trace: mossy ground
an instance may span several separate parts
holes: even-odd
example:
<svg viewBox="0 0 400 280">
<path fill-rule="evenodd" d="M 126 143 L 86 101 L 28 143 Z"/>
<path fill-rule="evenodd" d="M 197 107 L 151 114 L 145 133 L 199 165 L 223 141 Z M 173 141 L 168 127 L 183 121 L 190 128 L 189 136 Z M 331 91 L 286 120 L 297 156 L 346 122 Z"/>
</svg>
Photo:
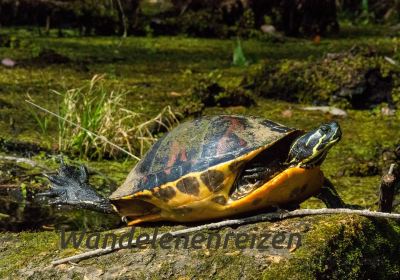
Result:
<svg viewBox="0 0 400 280">
<path fill-rule="evenodd" d="M 36 144 L 47 150 L 57 149 L 57 122 L 53 118 L 46 133 L 42 132 L 28 109 L 29 105 L 24 102 L 28 94 L 39 104 L 56 111 L 60 97 L 51 91 L 73 88 L 83 84 L 95 74 L 106 74 L 110 90 L 118 86 L 130 91 L 125 104 L 128 109 L 151 116 L 157 115 L 163 105 L 179 106 L 178 100 L 170 95 L 171 92 L 185 93 L 197 77 L 216 71 L 222 73 L 221 85 L 226 86 L 238 86 L 244 75 L 258 71 L 263 63 L 276 63 L 283 59 L 294 62 L 321 58 L 324 54 L 349 50 L 354 44 L 378 48 L 382 53 L 397 54 L 398 40 L 390 36 L 380 27 L 353 28 L 347 27 L 337 38 L 323 38 L 318 45 L 307 39 L 285 39 L 282 43 L 253 39 L 242 41 L 245 56 L 253 62 L 247 67 L 233 67 L 232 54 L 236 40 L 199 39 L 180 37 L 132 37 L 128 38 L 70 37 L 62 38 L 33 36 L 34 32 L 25 32 L 1 29 L 3 36 L 15 36 L 19 42 L 14 48 L 0 47 L 0 58 L 9 57 L 21 63 L 12 69 L 0 68 L 0 137 L 12 141 L 25 141 Z M 330 152 L 322 168 L 326 174 L 334 183 L 345 202 L 375 209 L 380 174 L 360 177 L 349 175 L 348 170 L 355 168 L 363 161 L 380 161 L 380 151 L 385 148 L 392 149 L 399 144 L 400 134 L 399 124 L 400 116 L 399 112 L 392 116 L 384 116 L 378 109 L 361 111 L 348 110 L 348 117 L 339 120 L 344 137 Z M 16 250 L 2 246 L 0 267 L 4 277 L 10 272 L 23 267 L 28 262 L 44 264 L 61 252 L 56 253 L 57 234 L 49 232 L 28 233 L 1 233 L 0 237 L 21 249 Z M 258 106 L 250 107 L 207 108 L 203 114 L 232 113 L 262 116 L 291 126 L 307 129 L 334 118 L 323 113 L 302 111 L 302 105 L 254 97 Z M 329 227 L 341 221 L 349 222 L 347 230 L 361 228 L 361 232 L 378 244 L 381 237 L 391 241 L 391 233 L 398 238 L 398 227 L 390 225 L 384 226 L 385 233 L 379 233 L 377 223 L 363 219 L 338 217 L 319 220 L 325 225 L 315 231 L 326 235 L 316 243 L 326 255 L 319 255 L 325 260 L 331 257 L 330 247 L 344 255 L 337 256 L 343 263 L 343 273 L 348 272 L 348 265 L 358 261 L 358 243 L 353 243 L 354 233 L 342 231 L 344 235 L 350 234 L 350 239 L 339 239 L 351 247 L 340 249 L 323 240 L 335 240 L 340 231 L 330 232 Z M 122 182 L 136 161 L 128 159 L 115 161 L 83 162 L 113 180 L 116 186 Z M 305 245 L 285 267 L 285 271 L 308 274 L 306 270 L 331 273 L 315 261 L 310 266 L 302 266 L 296 260 L 315 259 L 313 247 Z M 27 63 L 41 50 L 49 47 L 72 61 L 66 64 L 38 63 Z M 49 169 L 56 169 L 57 161 L 38 155 L 34 159 L 48 165 Z M 321 207 L 321 203 L 315 199 L 309 199 L 301 207 Z M 101 191 L 105 194 L 110 193 L 107 182 L 99 177 Z M 368 252 L 382 252 L 375 247 L 360 244 Z M 382 267 L 396 271 L 390 263 L 383 263 Z M 354 275 L 360 275 L 361 266 L 355 266 Z M 27 184 L 41 188 L 45 184 L 37 178 L 41 184 Z M 276 275 L 265 271 L 264 276 Z M 76 217 L 77 223 L 86 219 Z M 339 243 L 331 242 L 340 247 Z"/>
<path fill-rule="evenodd" d="M 125 279 L 129 277 L 133 279 L 203 279 L 207 278 L 218 279 L 237 279 L 243 277 L 247 279 L 328 279 L 358 279 L 368 277 L 375 279 L 396 279 L 400 274 L 399 252 L 400 230 L 397 224 L 382 220 L 369 219 L 357 216 L 341 215 L 334 216 L 298 218 L 270 223 L 261 223 L 241 226 L 234 229 L 227 228 L 216 231 L 207 231 L 203 233 L 219 232 L 223 238 L 229 233 L 253 233 L 260 235 L 264 233 L 275 234 L 284 232 L 289 233 L 299 233 L 301 237 L 301 246 L 288 248 L 284 246 L 278 249 L 273 247 L 270 240 L 265 244 L 269 247 L 263 250 L 253 249 L 238 249 L 232 239 L 226 248 L 207 249 L 205 244 L 199 249 L 187 249 L 181 248 L 161 249 L 158 244 L 155 248 L 129 249 L 121 250 L 108 255 L 82 261 L 77 265 L 65 264 L 53 267 L 49 264 L 53 260 L 83 252 L 84 245 L 79 249 L 71 248 L 60 250 L 60 236 L 58 232 L 37 232 L 5 233 L 1 234 L 1 241 L 0 277 L 4 278 L 8 277 L 26 279 L 40 279 L 52 277 L 60 278 L 93 279 L 97 277 L 104 279 Z M 159 232 L 163 232 L 180 229 L 181 226 L 164 225 L 158 228 Z M 135 238 L 142 233 L 153 234 L 154 227 L 144 227 L 136 231 Z M 126 230 L 118 230 L 117 234 L 121 235 Z"/>
<path fill-rule="evenodd" d="M 287 279 L 359 279 L 363 278 L 378 279 L 395 279 L 400 273 L 399 262 L 395 256 L 399 253 L 399 229 L 398 224 L 384 221 L 374 220 L 352 216 L 339 216 L 326 218 L 320 221 L 319 227 L 311 230 L 307 235 L 301 248 L 297 251 L 293 257 L 271 267 L 267 272 L 263 274 L 264 279 L 274 279 L 278 278 Z"/>
</svg>

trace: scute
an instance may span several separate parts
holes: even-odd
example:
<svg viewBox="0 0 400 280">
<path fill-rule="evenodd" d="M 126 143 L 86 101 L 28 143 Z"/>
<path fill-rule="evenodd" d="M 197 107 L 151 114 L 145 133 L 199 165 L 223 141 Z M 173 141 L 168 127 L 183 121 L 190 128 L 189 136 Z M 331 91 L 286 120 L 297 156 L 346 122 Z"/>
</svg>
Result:
<svg viewBox="0 0 400 280">
<path fill-rule="evenodd" d="M 217 116 L 207 116 L 183 123 L 158 140 L 130 173 L 122 186 L 115 191 L 110 197 L 113 201 L 122 197 L 131 195 L 142 190 L 149 190 L 166 183 L 174 181 L 187 174 L 205 170 L 212 166 L 229 161 L 261 147 L 269 145 L 297 130 L 262 118 L 243 116 L 221 115 Z"/>
</svg>

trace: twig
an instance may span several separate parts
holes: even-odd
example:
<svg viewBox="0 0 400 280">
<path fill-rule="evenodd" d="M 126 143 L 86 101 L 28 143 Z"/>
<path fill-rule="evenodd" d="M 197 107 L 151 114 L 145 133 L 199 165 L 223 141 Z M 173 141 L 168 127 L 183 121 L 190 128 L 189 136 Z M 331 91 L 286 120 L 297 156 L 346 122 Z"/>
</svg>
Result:
<svg viewBox="0 0 400 280">
<path fill-rule="evenodd" d="M 393 65 L 397 65 L 396 66 L 398 65 L 396 61 L 393 59 L 387 56 L 384 56 L 384 59 L 389 63 Z"/>
<path fill-rule="evenodd" d="M 13 188 L 20 187 L 20 185 L 16 184 L 0 184 L 0 188 Z"/>
<path fill-rule="evenodd" d="M 384 212 L 390 213 L 392 211 L 394 195 L 395 195 L 395 187 L 397 183 L 398 179 L 394 172 L 395 164 L 391 164 L 390 168 L 389 169 L 388 174 L 384 175 L 382 178 L 380 186 L 379 203 L 379 211 Z"/>
<path fill-rule="evenodd" d="M 275 220 L 280 220 L 289 218 L 313 215 L 345 214 L 354 214 L 368 217 L 385 218 L 400 219 L 400 214 L 377 212 L 366 210 L 357 210 L 345 208 L 339 208 L 335 209 L 327 208 L 321 209 L 302 209 L 289 212 L 276 212 L 258 215 L 239 219 L 235 219 L 212 223 L 180 230 L 169 232 L 168 233 L 174 237 L 179 235 L 197 232 L 203 230 L 217 229 L 228 226 L 236 226 L 251 223 Z M 122 248 L 118 245 L 113 248 L 112 246 L 102 249 L 98 249 L 79 254 L 69 257 L 53 261 L 51 265 L 57 265 L 68 262 L 78 262 L 82 260 L 107 254 Z M 126 242 L 121 245 L 124 247 L 137 245 L 135 240 L 134 240 L 130 243 Z M 167 233 L 161 233 L 154 238 L 158 240 Z M 153 240 L 149 240 L 150 243 Z"/>
<path fill-rule="evenodd" d="M 46 171 L 50 170 L 45 166 L 40 164 L 33 160 L 26 158 L 10 156 L 4 156 L 0 155 L 0 160 L 3 160 L 14 161 L 18 163 L 24 163 L 29 165 L 33 167 L 39 167 L 46 170 Z"/>
</svg>

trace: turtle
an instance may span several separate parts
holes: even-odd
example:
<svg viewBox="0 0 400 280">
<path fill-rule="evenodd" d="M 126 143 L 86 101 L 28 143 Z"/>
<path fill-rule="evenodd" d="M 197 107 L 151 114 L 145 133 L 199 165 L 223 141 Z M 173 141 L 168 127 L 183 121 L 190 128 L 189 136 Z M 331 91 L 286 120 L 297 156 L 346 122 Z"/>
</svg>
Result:
<svg viewBox="0 0 400 280">
<path fill-rule="evenodd" d="M 325 123 L 309 131 L 289 127 L 261 117 L 234 115 L 205 116 L 189 121 L 183 122 L 155 142 L 145 155 L 130 172 L 124 183 L 107 198 L 100 196 L 90 185 L 88 172 L 85 166 L 66 165 L 62 162 L 57 174 L 46 175 L 50 182 L 50 189 L 41 194 L 48 197 L 51 204 L 75 206 L 107 213 L 118 213 L 129 226 L 145 222 L 169 221 L 181 223 L 225 218 L 237 215 L 260 211 L 274 211 L 278 209 L 291 209 L 312 196 L 318 197 L 329 207 L 343 207 L 343 202 L 330 182 L 324 175 L 320 168 L 330 148 L 341 139 L 341 129 L 336 121 Z"/>
</svg>

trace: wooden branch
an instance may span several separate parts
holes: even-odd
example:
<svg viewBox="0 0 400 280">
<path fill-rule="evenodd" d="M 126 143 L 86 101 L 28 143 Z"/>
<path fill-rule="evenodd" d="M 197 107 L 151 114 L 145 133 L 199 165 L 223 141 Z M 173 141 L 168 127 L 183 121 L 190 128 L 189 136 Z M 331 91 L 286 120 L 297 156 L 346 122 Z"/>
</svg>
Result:
<svg viewBox="0 0 400 280">
<path fill-rule="evenodd" d="M 397 219 L 400 220 L 400 214 L 377 212 L 366 210 L 357 210 L 345 208 L 338 208 L 334 209 L 326 208 L 321 209 L 302 209 L 289 212 L 277 212 L 262 214 L 245 218 L 228 220 L 203 225 L 175 231 L 167 232 L 173 236 L 177 236 L 183 234 L 187 234 L 197 232 L 203 230 L 217 229 L 228 226 L 234 226 L 252 223 L 275 220 L 280 220 L 290 218 L 314 215 L 346 214 L 354 214 L 368 217 Z M 82 260 L 107 254 L 121 249 L 119 245 L 118 245 L 113 248 L 111 246 L 103 249 L 98 249 L 79 254 L 69 257 L 56 260 L 51 263 L 53 265 L 57 265 L 69 262 L 78 262 Z M 156 240 L 159 240 L 165 233 L 163 233 L 156 236 Z M 135 246 L 136 242 L 134 239 L 129 245 Z M 125 242 L 122 247 L 127 247 L 130 243 Z M 149 240 L 150 243 L 152 240 Z"/>
<path fill-rule="evenodd" d="M 394 173 L 395 165 L 396 164 L 391 164 L 390 168 L 389 169 L 388 174 L 384 175 L 382 178 L 380 186 L 379 203 L 379 211 L 384 212 L 390 213 L 392 211 L 393 203 L 395 192 L 395 187 L 398 182 L 399 178 L 396 178 L 395 171 Z"/>
<path fill-rule="evenodd" d="M 17 157 L 13 156 L 4 156 L 0 155 L 0 160 L 3 160 L 14 161 L 18 163 L 24 163 L 29 165 L 33 167 L 39 167 L 47 171 L 49 171 L 49 169 L 45 166 L 35 161 L 28 158 Z"/>
<path fill-rule="evenodd" d="M 0 184 L 0 188 L 18 188 L 21 186 L 18 184 Z"/>
</svg>

